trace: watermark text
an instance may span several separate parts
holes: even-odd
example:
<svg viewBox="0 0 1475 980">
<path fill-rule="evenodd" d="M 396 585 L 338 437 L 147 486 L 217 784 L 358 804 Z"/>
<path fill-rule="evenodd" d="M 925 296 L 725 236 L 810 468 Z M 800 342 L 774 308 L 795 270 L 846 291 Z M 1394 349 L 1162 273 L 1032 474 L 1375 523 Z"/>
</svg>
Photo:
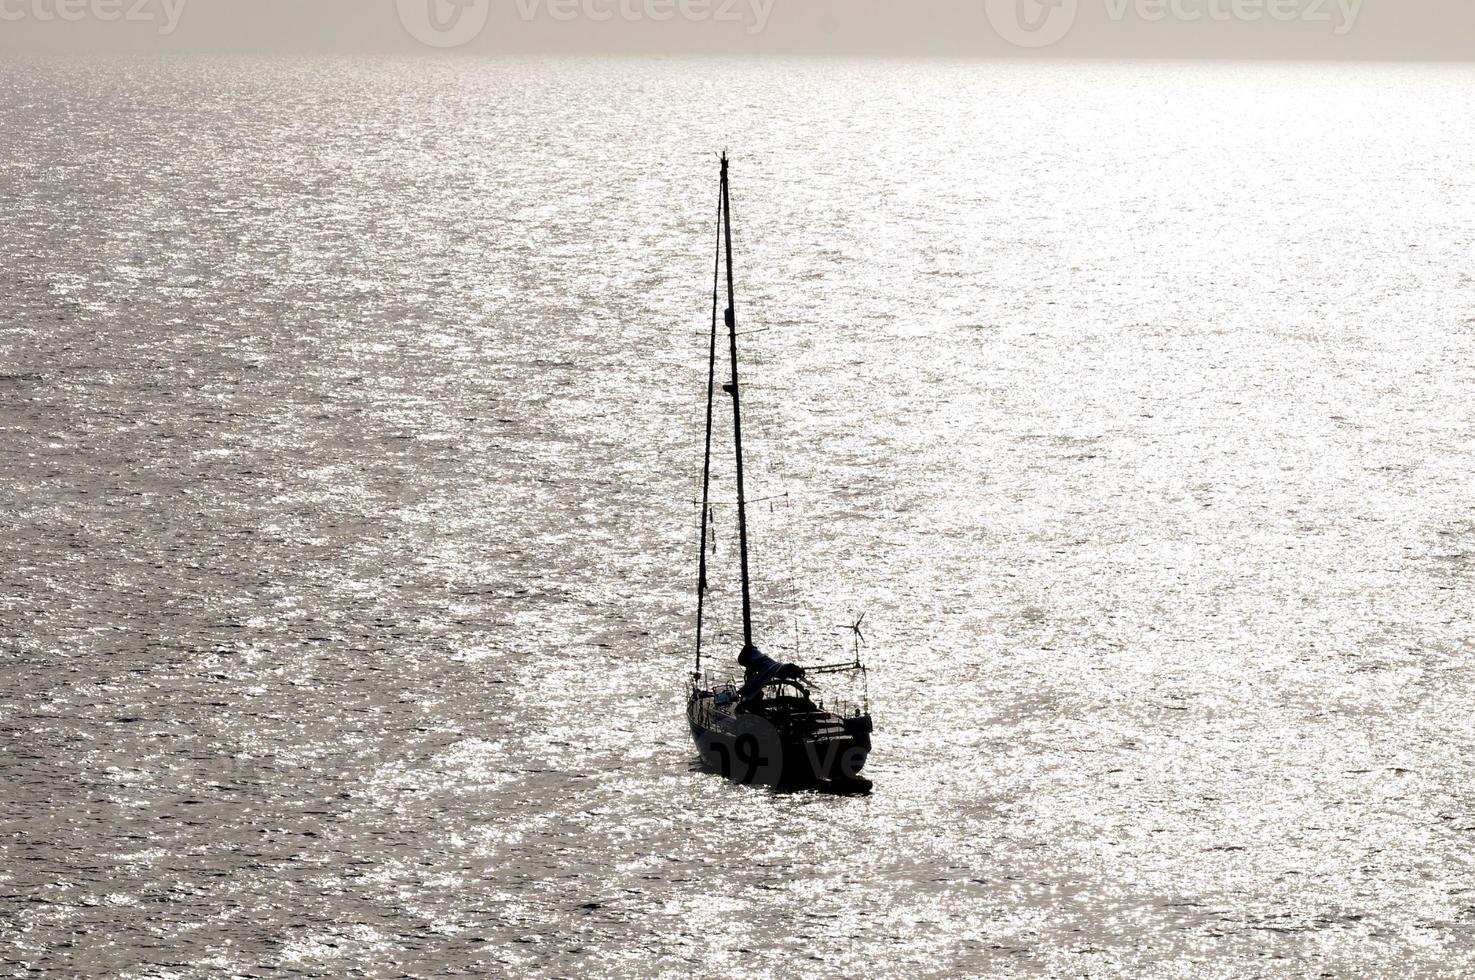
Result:
<svg viewBox="0 0 1475 980">
<path fill-rule="evenodd" d="M 577 21 L 599 24 L 615 21 L 631 24 L 656 24 L 674 21 L 691 23 L 741 26 L 749 37 L 760 34 L 767 28 L 776 0 L 515 0 L 516 15 L 526 24 L 545 19 L 568 24 Z M 490 0 L 397 0 L 402 24 L 411 35 L 425 44 L 440 48 L 459 47 L 474 40 L 486 30 L 489 20 Z"/>
<path fill-rule="evenodd" d="M 7 22 L 32 21 L 46 23 L 58 21 L 73 23 L 89 20 L 108 22 L 157 23 L 160 36 L 172 35 L 177 28 L 188 0 L 0 0 L 0 21 Z"/>
<path fill-rule="evenodd" d="M 1149 25 L 1171 22 L 1190 24 L 1204 22 L 1253 24 L 1267 22 L 1326 25 L 1334 37 L 1343 38 L 1355 29 L 1366 0 L 983 0 L 986 15 L 996 34 L 1013 45 L 1024 48 L 1042 48 L 1063 40 L 1075 27 L 1082 7 L 1099 4 L 1110 24 L 1132 22 Z"/>
</svg>

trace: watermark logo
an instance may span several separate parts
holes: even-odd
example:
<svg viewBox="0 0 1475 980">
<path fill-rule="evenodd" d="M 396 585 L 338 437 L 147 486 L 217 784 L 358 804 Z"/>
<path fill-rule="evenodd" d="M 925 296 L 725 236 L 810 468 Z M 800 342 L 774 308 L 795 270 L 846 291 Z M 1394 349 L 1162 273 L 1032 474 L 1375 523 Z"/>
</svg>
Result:
<svg viewBox="0 0 1475 980">
<path fill-rule="evenodd" d="M 656 24 L 679 20 L 695 24 L 740 25 L 750 37 L 766 30 L 776 0 L 515 0 L 516 16 L 524 23 L 546 20 L 563 23 L 579 21 L 595 25 L 616 21 L 629 24 Z M 485 31 L 489 20 L 490 0 L 397 0 L 401 22 L 409 34 L 421 43 L 440 48 L 460 47 L 473 41 Z M 1052 0 L 1074 5 L 1078 0 Z M 32 0 L 36 2 L 67 2 L 63 0 Z"/>
<path fill-rule="evenodd" d="M 148 23 L 156 25 L 160 36 L 170 36 L 178 27 L 188 0 L 0 0 L 0 22 L 33 21 L 43 23 L 58 21 L 73 23 L 89 20 L 108 22 Z"/>
<path fill-rule="evenodd" d="M 451 48 L 463 46 L 480 36 L 487 26 L 490 12 L 490 0 L 397 0 L 400 19 L 407 32 L 418 41 L 432 47 Z"/>
<path fill-rule="evenodd" d="M 546 15 L 556 21 L 568 22 L 580 19 L 596 23 L 617 20 L 629 23 L 653 22 L 658 23 L 678 19 L 691 23 L 742 24 L 749 35 L 759 34 L 766 28 L 776 0 L 516 0 L 520 17 L 527 23 Z"/>
<path fill-rule="evenodd" d="M 1078 14 L 1079 0 L 985 0 L 985 11 L 992 27 L 1001 38 L 1018 47 L 1025 48 L 1042 48 L 1059 42 L 1072 30 Z"/>
<path fill-rule="evenodd" d="M 1170 22 L 1185 24 L 1205 22 L 1254 24 L 1262 21 L 1327 25 L 1334 37 L 1344 37 L 1354 30 L 1366 0 L 1101 0 L 1107 20 L 1114 25 L 1130 21 L 1148 25 Z M 1007 42 L 1022 48 L 1038 48 L 1057 43 L 1069 34 L 1078 19 L 1080 0 L 984 0 L 988 20 L 996 33 Z"/>
<path fill-rule="evenodd" d="M 745 785 L 779 786 L 783 781 L 785 773 L 784 746 L 779 732 L 770 722 L 755 713 L 736 716 L 721 732 L 704 731 L 697 738 L 698 748 L 705 764 L 732 780 Z"/>
</svg>

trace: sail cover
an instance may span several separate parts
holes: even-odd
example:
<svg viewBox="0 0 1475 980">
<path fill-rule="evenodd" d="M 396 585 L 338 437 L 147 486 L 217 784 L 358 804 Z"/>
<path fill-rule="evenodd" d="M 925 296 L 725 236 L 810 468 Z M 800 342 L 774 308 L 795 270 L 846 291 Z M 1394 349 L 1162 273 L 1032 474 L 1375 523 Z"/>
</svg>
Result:
<svg viewBox="0 0 1475 980">
<path fill-rule="evenodd" d="M 764 688 L 770 684 L 783 681 L 802 681 L 805 675 L 803 668 L 793 664 L 779 663 L 761 652 L 756 646 L 750 646 L 745 649 L 739 659 L 739 663 L 746 669 L 746 682 L 739 694 L 739 701 L 747 701 L 760 696 Z"/>
</svg>

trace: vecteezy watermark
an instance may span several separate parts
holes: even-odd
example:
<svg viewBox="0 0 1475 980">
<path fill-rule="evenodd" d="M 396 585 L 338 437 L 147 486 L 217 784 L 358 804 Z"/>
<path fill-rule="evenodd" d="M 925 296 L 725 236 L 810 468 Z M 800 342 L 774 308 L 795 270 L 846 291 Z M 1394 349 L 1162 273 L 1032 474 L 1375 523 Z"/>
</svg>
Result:
<svg viewBox="0 0 1475 980">
<path fill-rule="evenodd" d="M 1103 4 L 1107 18 L 1116 25 L 1131 19 L 1150 24 L 1172 21 L 1181 23 L 1214 22 L 1254 23 L 1266 21 L 1328 25 L 1335 37 L 1343 37 L 1354 30 L 1365 0 L 1089 0 Z M 1022 48 L 1039 48 L 1057 43 L 1069 34 L 1078 19 L 1081 0 L 983 0 L 988 20 L 997 34 L 1010 43 Z"/>
<path fill-rule="evenodd" d="M 465 45 L 480 35 L 486 27 L 489 18 L 490 0 L 397 0 L 401 22 L 410 35 L 420 42 L 433 47 L 450 48 Z"/>
<path fill-rule="evenodd" d="M 991 24 L 1000 37 L 1016 46 L 1024 48 L 1036 48 L 1048 46 L 1062 40 L 1074 25 L 1078 12 L 1078 0 L 985 0 L 985 11 Z"/>
<path fill-rule="evenodd" d="M 177 28 L 188 0 L 0 0 L 0 22 L 34 21 L 44 23 L 58 21 L 77 23 L 86 20 L 108 22 L 157 23 L 160 36 L 170 36 Z"/>
<path fill-rule="evenodd" d="M 515 0 L 516 13 L 523 22 L 530 23 L 544 18 L 561 22 L 583 21 L 601 23 L 617 20 L 628 23 L 661 23 L 679 19 L 691 23 L 733 24 L 744 25 L 747 34 L 755 35 L 765 30 L 772 13 L 775 0 Z M 443 48 L 460 47 L 479 37 L 488 25 L 490 0 L 397 0 L 401 21 L 411 36 L 428 45 Z"/>
<path fill-rule="evenodd" d="M 766 28 L 775 0 L 516 0 L 519 14 L 524 21 L 531 21 L 543 15 L 564 22 L 580 19 L 597 22 L 605 22 L 617 19 L 628 22 L 664 22 L 679 19 L 693 23 L 744 24 L 749 35 L 756 35 Z"/>
</svg>

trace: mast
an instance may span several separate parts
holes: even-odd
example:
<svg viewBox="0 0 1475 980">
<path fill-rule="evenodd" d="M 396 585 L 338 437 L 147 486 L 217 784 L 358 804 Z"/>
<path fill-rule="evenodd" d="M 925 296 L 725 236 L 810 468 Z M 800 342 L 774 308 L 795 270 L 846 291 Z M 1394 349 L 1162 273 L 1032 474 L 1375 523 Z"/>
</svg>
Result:
<svg viewBox="0 0 1475 980">
<path fill-rule="evenodd" d="M 721 179 L 722 225 L 725 232 L 725 243 L 727 278 L 727 299 L 726 322 L 729 334 L 731 365 L 731 383 L 723 387 L 731 396 L 733 405 L 741 569 L 745 650 L 754 646 L 751 604 L 751 590 L 741 420 L 741 408 L 736 321 L 729 178 L 729 162 L 725 151 L 721 161 Z"/>
<path fill-rule="evenodd" d="M 723 200 L 719 192 L 717 238 L 715 251 L 709 360 L 709 374 L 707 390 L 706 441 L 704 460 L 699 570 L 696 646 L 696 666 L 694 676 L 701 677 L 702 642 L 706 595 L 708 590 L 707 565 L 707 540 L 710 523 L 710 494 L 717 352 L 717 323 L 722 252 Z"/>
</svg>

